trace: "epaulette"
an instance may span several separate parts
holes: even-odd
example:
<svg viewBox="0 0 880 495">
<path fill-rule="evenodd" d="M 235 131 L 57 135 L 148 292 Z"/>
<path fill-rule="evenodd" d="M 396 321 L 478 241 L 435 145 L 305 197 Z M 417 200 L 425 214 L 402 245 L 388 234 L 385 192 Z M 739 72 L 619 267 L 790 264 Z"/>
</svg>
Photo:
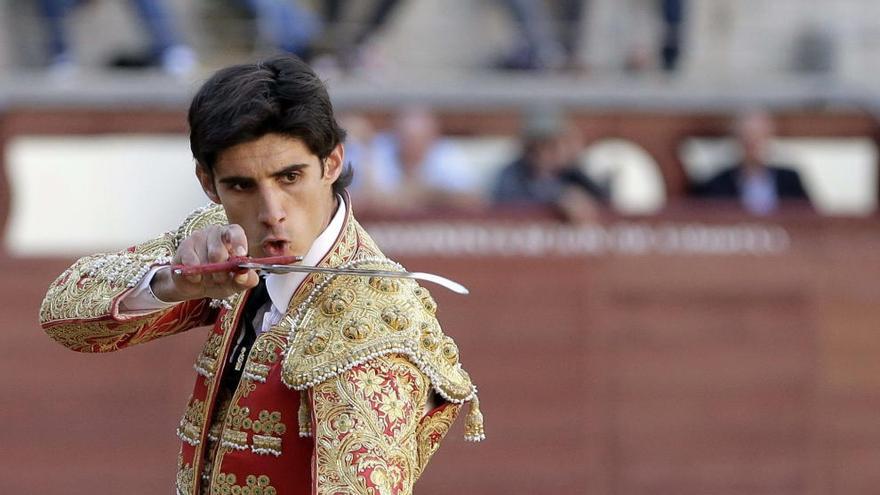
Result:
<svg viewBox="0 0 880 495">
<path fill-rule="evenodd" d="M 412 280 L 398 278 L 337 275 L 326 277 L 314 287 L 298 311 L 291 316 L 291 333 L 283 364 L 282 380 L 290 388 L 304 390 L 340 374 L 375 357 L 390 354 L 404 354 L 428 376 L 436 392 L 449 402 L 462 403 L 473 399 L 477 391 L 467 373 L 460 365 L 458 348 L 452 338 L 444 335 L 435 315 L 438 306 L 428 291 Z M 356 260 L 339 268 L 402 270 L 399 265 L 387 259 Z"/>
<path fill-rule="evenodd" d="M 177 230 L 175 234 L 175 245 L 179 245 L 180 242 L 191 235 L 195 231 L 203 229 L 212 225 L 225 225 L 229 223 L 222 205 L 216 204 L 210 204 L 199 208 L 190 213 Z"/>
</svg>

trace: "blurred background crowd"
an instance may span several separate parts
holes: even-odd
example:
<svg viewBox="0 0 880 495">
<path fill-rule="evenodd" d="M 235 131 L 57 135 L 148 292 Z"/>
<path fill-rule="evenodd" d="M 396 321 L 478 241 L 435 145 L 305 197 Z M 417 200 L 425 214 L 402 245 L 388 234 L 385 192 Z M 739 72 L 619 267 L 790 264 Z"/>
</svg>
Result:
<svg viewBox="0 0 880 495">
<path fill-rule="evenodd" d="M 415 53 L 461 49 L 461 42 L 494 47 L 466 47 L 473 55 L 448 63 L 450 53 L 440 56 L 441 64 L 426 60 L 421 65 L 440 69 L 482 66 L 488 69 L 588 73 L 593 65 L 587 39 L 593 28 L 616 39 L 613 47 L 601 42 L 603 63 L 633 73 L 657 69 L 673 73 L 678 68 L 687 18 L 687 0 L 586 1 L 484 0 L 452 2 L 447 6 L 414 5 L 408 0 L 345 1 L 273 0 L 138 0 L 111 2 L 96 0 L 40 0 L 35 2 L 10 0 L 4 11 L 10 23 L 12 58 L 28 66 L 44 66 L 52 72 L 65 73 L 84 66 L 98 65 L 117 68 L 158 68 L 172 75 L 182 75 L 194 70 L 199 62 L 210 65 L 230 60 L 230 56 L 272 50 L 293 53 L 323 69 L 351 72 L 386 70 L 397 65 L 398 49 L 389 49 L 382 40 L 391 34 L 408 31 L 397 23 L 434 24 L 434 29 L 465 40 L 421 39 Z M 100 42 L 81 32 L 101 24 Z M 14 35 L 30 32 L 23 40 Z"/>
<path fill-rule="evenodd" d="M 0 391 L 7 395 L 51 389 L 67 401 L 43 402 L 45 413 L 0 405 L 4 459 L 33 444 L 27 421 L 62 425 L 38 437 L 52 446 L 58 434 L 72 447 L 53 453 L 34 450 L 0 470 L 0 488 L 27 493 L 81 493 L 21 467 L 53 462 L 86 493 L 101 485 L 103 463 L 124 461 L 131 453 L 115 456 L 110 436 L 92 450 L 96 429 L 61 430 L 80 407 L 112 426 L 116 407 L 135 415 L 159 400 L 168 412 L 126 439 L 157 438 L 143 448 L 153 467 L 117 471 L 107 486 L 159 486 L 172 472 L 174 441 L 171 431 L 186 388 L 170 370 L 162 387 L 140 382 L 126 404 L 100 388 L 120 376 L 145 376 L 152 360 L 167 357 L 148 348 L 121 374 L 97 363 L 82 379 L 70 372 L 82 362 L 46 351 L 33 315 L 46 284 L 76 255 L 121 248 L 171 228 L 207 199 L 196 184 L 184 113 L 192 93 L 215 69 L 273 53 L 290 52 L 310 62 L 327 82 L 339 120 L 348 133 L 345 155 L 354 168 L 353 210 L 395 258 L 458 278 L 475 289 L 467 301 L 440 298 L 442 311 L 481 385 L 489 432 L 488 454 L 475 454 L 454 443 L 425 476 L 426 493 L 440 493 L 453 478 L 468 493 L 665 493 L 764 494 L 875 493 L 880 479 L 880 374 L 878 181 L 880 134 L 880 1 L 865 0 L 5 0 L 0 8 L 0 267 L 12 274 L 0 287 L 15 331 L 5 333 Z M 199 338 L 191 338 L 167 360 L 185 369 Z M 18 383 L 19 367 L 34 361 L 49 370 Z M 72 461 L 68 451 L 89 446 L 91 454 Z"/>
<path fill-rule="evenodd" d="M 468 0 L 437 2 L 410 0 L 333 1 L 283 0 L 39 0 L 9 0 L 0 9 L 4 28 L 0 62 L 5 74 L 5 107 L 52 106 L 139 107 L 182 108 L 194 84 L 218 67 L 276 52 L 291 52 L 311 62 L 328 82 L 349 133 L 348 156 L 358 173 L 352 191 L 360 211 L 375 214 L 542 209 L 570 222 L 592 222 L 606 213 L 652 215 L 691 197 L 759 216 L 797 207 L 822 214 L 863 216 L 873 214 L 878 196 L 871 78 L 879 63 L 873 55 L 880 42 L 880 29 L 873 20 L 880 10 L 869 1 L 831 0 L 814 2 L 816 9 L 803 8 L 803 2 L 648 0 Z M 7 160 L 13 176 L 30 161 L 47 163 L 46 146 L 19 139 Z M 645 113 L 678 117 L 678 130 L 642 128 Z M 834 120 L 841 115 L 863 119 L 862 130 Z M 92 157 L 66 156 L 67 161 L 88 160 Z M 155 143 L 145 153 L 163 153 Z M 665 140 L 662 149 L 651 141 Z"/>
</svg>

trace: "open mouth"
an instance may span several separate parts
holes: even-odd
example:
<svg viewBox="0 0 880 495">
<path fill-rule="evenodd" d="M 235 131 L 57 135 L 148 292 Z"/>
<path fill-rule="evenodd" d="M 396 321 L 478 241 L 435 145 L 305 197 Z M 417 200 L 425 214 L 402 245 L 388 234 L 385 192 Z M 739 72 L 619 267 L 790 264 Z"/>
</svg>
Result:
<svg viewBox="0 0 880 495">
<path fill-rule="evenodd" d="M 282 240 L 267 240 L 262 243 L 261 246 L 265 255 L 270 256 L 282 256 L 286 255 L 287 249 L 289 245 L 289 242 Z"/>
</svg>

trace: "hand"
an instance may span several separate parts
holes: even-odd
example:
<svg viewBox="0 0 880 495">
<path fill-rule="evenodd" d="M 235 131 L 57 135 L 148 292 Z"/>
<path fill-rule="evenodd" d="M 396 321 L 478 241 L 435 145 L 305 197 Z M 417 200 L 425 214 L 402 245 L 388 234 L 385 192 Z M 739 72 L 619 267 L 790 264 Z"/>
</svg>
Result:
<svg viewBox="0 0 880 495">
<path fill-rule="evenodd" d="M 174 274 L 170 268 L 165 268 L 156 272 L 151 284 L 152 291 L 161 301 L 174 302 L 196 299 L 209 298 L 222 299 L 257 285 L 259 280 L 255 270 L 237 271 L 185 276 Z M 243 230 L 238 224 L 224 226 L 213 226 L 194 232 L 180 243 L 172 264 L 192 265 L 223 262 L 234 256 L 247 256 L 247 239 Z"/>
</svg>

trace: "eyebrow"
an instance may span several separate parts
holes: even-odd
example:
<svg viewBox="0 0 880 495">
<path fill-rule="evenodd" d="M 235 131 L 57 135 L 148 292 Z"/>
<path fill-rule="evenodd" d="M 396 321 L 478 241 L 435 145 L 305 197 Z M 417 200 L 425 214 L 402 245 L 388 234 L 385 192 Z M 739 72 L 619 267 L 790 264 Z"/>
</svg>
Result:
<svg viewBox="0 0 880 495">
<path fill-rule="evenodd" d="M 230 176 L 218 180 L 219 183 L 227 185 L 232 184 L 252 184 L 256 181 L 252 177 L 240 176 Z M 276 178 L 283 176 L 289 173 L 300 171 L 309 165 L 305 163 L 301 163 L 297 164 L 291 164 L 271 174 L 271 177 Z"/>
</svg>

